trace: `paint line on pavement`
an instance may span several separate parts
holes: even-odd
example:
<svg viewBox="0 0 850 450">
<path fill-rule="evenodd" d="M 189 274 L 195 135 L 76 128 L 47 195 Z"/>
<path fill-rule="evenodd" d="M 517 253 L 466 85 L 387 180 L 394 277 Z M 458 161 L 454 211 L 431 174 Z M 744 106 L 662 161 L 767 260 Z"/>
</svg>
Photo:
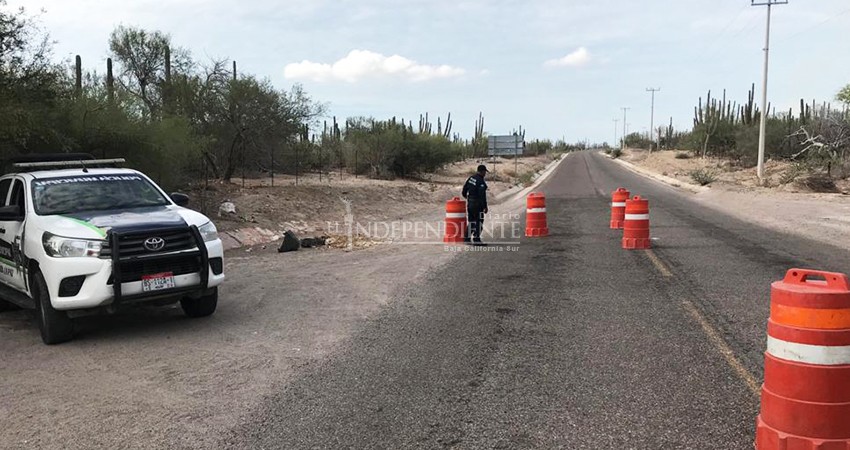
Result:
<svg viewBox="0 0 850 450">
<path fill-rule="evenodd" d="M 651 249 L 648 249 L 644 251 L 652 263 L 661 274 L 666 278 L 672 278 L 673 274 L 671 271 Z"/>
<path fill-rule="evenodd" d="M 717 348 L 728 364 L 742 380 L 753 395 L 759 398 L 760 394 L 760 388 L 759 383 L 753 375 L 742 364 L 720 334 L 697 309 L 692 302 L 686 300 L 682 302 L 684 308 L 700 325 L 712 344 Z"/>
</svg>

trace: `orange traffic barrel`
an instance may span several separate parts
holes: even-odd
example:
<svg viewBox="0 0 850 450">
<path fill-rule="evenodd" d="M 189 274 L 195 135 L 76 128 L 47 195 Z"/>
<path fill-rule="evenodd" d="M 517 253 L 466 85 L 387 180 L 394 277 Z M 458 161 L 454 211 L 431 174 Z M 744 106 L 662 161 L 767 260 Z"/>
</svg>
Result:
<svg viewBox="0 0 850 450">
<path fill-rule="evenodd" d="M 764 381 L 761 394 L 761 408 L 756 427 L 756 446 L 758 450 L 791 449 L 850 450 L 850 282 L 845 274 L 791 268 L 782 280 L 771 285 L 770 312 L 767 329 L 768 334 L 764 368 Z"/>
<path fill-rule="evenodd" d="M 542 193 L 530 193 L 527 198 L 526 225 L 526 237 L 541 237 L 548 236 L 549 232 L 547 224 L 547 217 L 545 201 L 545 195 Z"/>
<path fill-rule="evenodd" d="M 626 189 L 621 187 L 612 192 L 611 214 L 610 229 L 622 229 L 624 224 L 625 209 L 626 205 L 626 201 L 630 196 L 630 192 Z"/>
<path fill-rule="evenodd" d="M 627 249 L 647 249 L 651 247 L 649 228 L 649 209 L 648 200 L 639 196 L 635 196 L 631 199 L 626 200 L 625 205 L 623 229 L 624 231 L 622 242 L 622 248 Z"/>
<path fill-rule="evenodd" d="M 467 223 L 466 202 L 457 196 L 447 201 L 446 206 L 444 243 L 463 243 L 466 236 Z"/>
</svg>

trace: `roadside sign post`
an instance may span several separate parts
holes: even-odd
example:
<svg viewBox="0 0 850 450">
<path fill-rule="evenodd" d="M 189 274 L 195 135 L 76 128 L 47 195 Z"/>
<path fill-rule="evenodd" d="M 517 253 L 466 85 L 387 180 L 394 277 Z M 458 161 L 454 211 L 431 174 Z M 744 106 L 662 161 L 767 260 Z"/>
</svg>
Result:
<svg viewBox="0 0 850 450">
<path fill-rule="evenodd" d="M 515 162 L 515 171 L 518 171 L 518 157 L 524 148 L 524 140 L 521 140 L 519 135 L 505 135 L 501 136 L 488 136 L 488 156 L 492 157 L 494 166 L 497 162 L 495 157 L 499 156 L 514 156 Z"/>
</svg>

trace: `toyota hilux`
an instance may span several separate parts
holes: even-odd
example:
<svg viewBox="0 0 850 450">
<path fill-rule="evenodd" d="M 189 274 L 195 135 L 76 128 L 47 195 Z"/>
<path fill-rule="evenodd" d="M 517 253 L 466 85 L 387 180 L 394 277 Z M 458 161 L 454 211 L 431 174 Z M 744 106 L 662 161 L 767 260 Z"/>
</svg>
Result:
<svg viewBox="0 0 850 450">
<path fill-rule="evenodd" d="M 10 164 L 11 172 L 0 177 L 0 300 L 35 310 L 42 339 L 46 344 L 60 343 L 72 339 L 74 316 L 105 310 L 112 311 L 128 304 L 155 301 L 166 304 L 179 301 L 185 314 L 191 317 L 210 316 L 217 307 L 218 287 L 223 281 L 223 248 L 215 226 L 207 216 L 187 208 L 189 197 L 178 193 L 169 195 L 142 172 L 118 167 L 124 160 L 97 160 L 85 154 L 60 154 L 23 158 Z"/>
</svg>

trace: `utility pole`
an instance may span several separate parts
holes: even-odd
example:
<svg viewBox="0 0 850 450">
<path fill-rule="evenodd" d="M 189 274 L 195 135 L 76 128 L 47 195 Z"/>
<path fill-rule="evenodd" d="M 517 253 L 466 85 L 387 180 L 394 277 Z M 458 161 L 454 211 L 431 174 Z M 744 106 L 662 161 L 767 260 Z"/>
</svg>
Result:
<svg viewBox="0 0 850 450">
<path fill-rule="evenodd" d="M 651 107 L 651 120 L 649 134 L 649 142 L 650 140 L 649 152 L 651 153 L 653 149 L 654 119 L 654 101 L 655 93 L 661 91 L 661 88 L 647 88 L 646 91 L 651 93 L 652 100 Z"/>
<path fill-rule="evenodd" d="M 622 150 L 625 150 L 625 140 L 627 132 L 626 129 L 627 126 L 626 121 L 627 111 L 631 109 L 630 107 L 622 107 L 623 113 L 624 113 L 623 126 L 623 130 L 622 147 L 621 145 Z"/>
<path fill-rule="evenodd" d="M 760 184 L 764 184 L 764 165 L 766 138 L 767 104 L 768 75 L 769 63 L 770 31 L 772 5 L 783 5 L 788 3 L 788 0 L 751 0 L 751 6 L 767 6 L 766 33 L 765 37 L 764 54 L 763 82 L 762 91 L 762 108 L 760 122 L 759 142 L 757 172 L 758 179 Z"/>
<path fill-rule="evenodd" d="M 615 138 L 613 142 L 613 143 L 615 146 L 618 139 L 617 136 L 619 119 L 615 119 L 617 118 L 613 119 L 614 125 L 614 132 Z"/>
</svg>

